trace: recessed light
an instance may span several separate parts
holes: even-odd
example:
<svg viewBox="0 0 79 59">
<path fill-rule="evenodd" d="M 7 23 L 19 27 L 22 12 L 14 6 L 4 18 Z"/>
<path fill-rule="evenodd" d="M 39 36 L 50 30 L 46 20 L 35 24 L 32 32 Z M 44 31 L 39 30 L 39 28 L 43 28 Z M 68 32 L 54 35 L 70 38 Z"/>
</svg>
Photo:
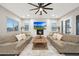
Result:
<svg viewBox="0 0 79 59">
<path fill-rule="evenodd" d="M 56 15 L 51 15 L 54 16 Z"/>
<path fill-rule="evenodd" d="M 29 16 L 31 15 L 26 15 Z"/>
</svg>

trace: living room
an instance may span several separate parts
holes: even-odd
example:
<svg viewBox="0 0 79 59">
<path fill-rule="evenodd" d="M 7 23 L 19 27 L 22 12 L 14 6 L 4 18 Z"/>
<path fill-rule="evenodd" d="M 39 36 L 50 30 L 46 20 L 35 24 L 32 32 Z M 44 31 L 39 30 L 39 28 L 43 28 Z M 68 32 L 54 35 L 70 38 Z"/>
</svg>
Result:
<svg viewBox="0 0 79 59">
<path fill-rule="evenodd" d="M 78 57 L 79 49 L 78 45 L 79 47 L 78 41 L 79 43 L 78 37 L 79 39 L 79 25 L 78 24 L 79 20 L 78 22 L 79 16 L 79 3 L 0 3 L 0 34 L 1 32 L 0 37 L 0 56 L 66 56 L 73 55 L 71 56 L 77 55 Z"/>
</svg>

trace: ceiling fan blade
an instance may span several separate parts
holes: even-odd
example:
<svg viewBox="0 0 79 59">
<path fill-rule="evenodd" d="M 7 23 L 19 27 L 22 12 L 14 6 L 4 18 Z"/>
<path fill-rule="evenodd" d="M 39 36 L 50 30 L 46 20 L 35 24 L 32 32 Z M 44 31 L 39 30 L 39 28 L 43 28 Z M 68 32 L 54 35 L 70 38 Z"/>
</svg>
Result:
<svg viewBox="0 0 79 59">
<path fill-rule="evenodd" d="M 43 5 L 45 3 L 38 3 L 39 6 L 39 4 Z"/>
<path fill-rule="evenodd" d="M 40 15 L 42 15 L 42 11 L 40 11 Z"/>
<path fill-rule="evenodd" d="M 37 4 L 40 5 L 40 3 Z"/>
<path fill-rule="evenodd" d="M 37 10 L 39 8 L 35 8 L 33 9 L 29 9 L 32 11 L 33 10 Z"/>
<path fill-rule="evenodd" d="M 45 3 L 40 3 L 43 5 Z"/>
<path fill-rule="evenodd" d="M 43 8 L 49 10 L 53 10 L 53 8 Z"/>
<path fill-rule="evenodd" d="M 47 15 L 47 13 L 43 8 L 43 10 Z"/>
<path fill-rule="evenodd" d="M 41 8 L 44 3 L 38 3 L 40 9 L 40 6 Z"/>
<path fill-rule="evenodd" d="M 33 6 L 38 7 L 38 6 L 31 3 L 27 3 Z"/>
<path fill-rule="evenodd" d="M 41 5 L 42 4 L 38 3 L 40 9 L 41 6 Z"/>
<path fill-rule="evenodd" d="M 40 11 L 38 9 L 35 14 L 36 14 Z"/>
<path fill-rule="evenodd" d="M 43 6 L 44 7 L 45 7 L 53 3 L 49 3 Z"/>
</svg>

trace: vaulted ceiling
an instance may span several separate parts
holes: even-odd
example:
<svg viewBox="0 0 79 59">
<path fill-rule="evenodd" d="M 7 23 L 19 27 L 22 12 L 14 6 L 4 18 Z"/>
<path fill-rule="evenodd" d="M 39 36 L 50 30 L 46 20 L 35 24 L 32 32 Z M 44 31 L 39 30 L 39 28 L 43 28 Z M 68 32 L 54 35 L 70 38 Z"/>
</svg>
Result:
<svg viewBox="0 0 79 59">
<path fill-rule="evenodd" d="M 78 7 L 79 7 L 79 4 L 77 3 L 53 3 L 50 5 L 46 7 L 54 8 L 52 9 L 54 10 L 46 10 L 48 14 L 45 14 L 43 11 L 43 15 L 39 15 L 39 13 L 37 14 L 35 14 L 36 10 L 32 11 L 29 10 L 34 8 L 35 8 L 35 7 L 26 3 L 1 3 L 0 5 L 1 5 L 7 9 L 14 13 L 20 17 L 27 18 L 59 18 L 69 12 Z M 35 4 L 37 5 L 37 3 L 32 3 Z"/>
</svg>

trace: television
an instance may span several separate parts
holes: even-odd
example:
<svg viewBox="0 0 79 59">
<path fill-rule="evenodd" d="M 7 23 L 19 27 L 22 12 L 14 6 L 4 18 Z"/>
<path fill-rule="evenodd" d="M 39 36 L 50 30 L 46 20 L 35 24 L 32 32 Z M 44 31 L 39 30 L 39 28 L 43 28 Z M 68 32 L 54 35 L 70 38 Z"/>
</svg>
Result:
<svg viewBox="0 0 79 59">
<path fill-rule="evenodd" d="M 42 30 L 37 30 L 37 35 L 43 35 L 44 33 L 44 31 Z"/>
<path fill-rule="evenodd" d="M 38 30 L 42 30 L 46 29 L 46 22 L 34 22 L 34 29 Z"/>
</svg>

